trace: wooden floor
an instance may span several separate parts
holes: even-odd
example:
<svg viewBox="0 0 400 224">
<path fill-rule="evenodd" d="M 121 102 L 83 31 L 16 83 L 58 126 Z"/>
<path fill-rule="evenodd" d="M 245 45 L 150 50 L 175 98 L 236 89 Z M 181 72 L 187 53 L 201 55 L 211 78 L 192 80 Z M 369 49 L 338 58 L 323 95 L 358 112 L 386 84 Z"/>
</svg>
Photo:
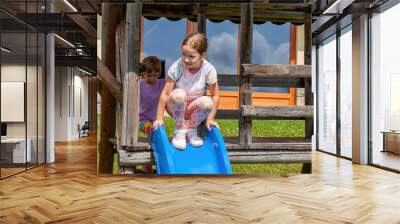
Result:
<svg viewBox="0 0 400 224">
<path fill-rule="evenodd" d="M 203 177 L 197 176 L 189 177 L 103 176 L 99 177 L 96 173 L 96 146 L 94 138 L 86 138 L 83 140 L 65 145 L 57 145 L 57 163 L 37 168 L 0 181 L 0 223 L 178 223 L 386 223 L 400 223 L 400 175 L 369 166 L 353 165 L 348 161 L 318 152 L 313 154 L 313 175 L 275 176 L 266 176 Z"/>
</svg>

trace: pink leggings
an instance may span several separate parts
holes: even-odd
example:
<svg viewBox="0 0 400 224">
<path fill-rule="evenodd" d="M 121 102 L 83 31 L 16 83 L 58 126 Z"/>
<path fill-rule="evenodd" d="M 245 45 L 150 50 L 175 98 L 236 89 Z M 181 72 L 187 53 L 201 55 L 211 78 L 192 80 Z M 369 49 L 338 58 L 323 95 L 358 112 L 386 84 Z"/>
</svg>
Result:
<svg viewBox="0 0 400 224">
<path fill-rule="evenodd" d="M 208 116 L 212 108 L 213 103 L 210 97 L 206 96 L 202 96 L 192 101 L 187 101 L 187 96 L 184 90 L 178 88 L 172 91 L 168 99 L 167 104 L 167 110 L 170 115 L 174 118 L 175 124 L 175 128 L 180 129 L 185 128 L 185 120 L 188 120 L 187 128 L 195 128 L 201 124 L 201 122 L 205 120 Z"/>
</svg>

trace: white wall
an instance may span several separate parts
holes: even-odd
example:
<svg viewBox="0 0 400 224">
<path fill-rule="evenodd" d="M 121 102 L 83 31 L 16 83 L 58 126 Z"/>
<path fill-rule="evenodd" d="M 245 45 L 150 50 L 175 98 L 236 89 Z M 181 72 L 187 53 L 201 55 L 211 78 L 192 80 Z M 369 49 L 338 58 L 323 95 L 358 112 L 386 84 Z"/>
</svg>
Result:
<svg viewBox="0 0 400 224">
<path fill-rule="evenodd" d="M 88 78 L 81 72 L 75 68 L 67 67 L 56 67 L 56 81 L 55 108 L 56 130 L 55 141 L 67 141 L 79 138 L 78 128 L 78 124 L 83 125 L 88 119 Z"/>
<path fill-rule="evenodd" d="M 69 104 L 69 95 L 68 97 L 70 79 L 69 72 L 69 67 L 56 67 L 55 70 L 55 141 L 68 141 L 68 134 Z"/>
</svg>

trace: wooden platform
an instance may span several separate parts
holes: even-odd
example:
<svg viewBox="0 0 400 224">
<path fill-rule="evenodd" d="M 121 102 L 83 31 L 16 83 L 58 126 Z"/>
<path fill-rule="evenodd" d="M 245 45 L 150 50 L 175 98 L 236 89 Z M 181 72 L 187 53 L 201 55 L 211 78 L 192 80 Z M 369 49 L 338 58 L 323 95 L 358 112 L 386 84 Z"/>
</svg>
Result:
<svg viewBox="0 0 400 224">
<path fill-rule="evenodd" d="M 400 175 L 368 166 L 353 165 L 350 161 L 337 158 L 323 153 L 313 152 L 313 175 L 276 176 L 272 175 L 204 176 L 187 176 L 183 177 L 165 176 L 97 176 L 96 171 L 96 142 L 86 138 L 80 141 L 56 146 L 56 159 L 57 163 L 39 167 L 24 173 L 0 181 L 0 223 L 180 223 L 358 223 L 399 223 L 400 217 L 400 191 Z"/>
<path fill-rule="evenodd" d="M 232 163 L 259 163 L 266 161 L 273 163 L 275 162 L 286 163 L 300 162 L 301 163 L 311 161 L 311 140 L 302 138 L 277 138 L 255 137 L 253 139 L 253 144 L 245 145 L 238 144 L 238 137 L 226 137 L 224 138 L 229 158 Z M 154 163 L 150 145 L 146 143 L 144 138 L 140 138 L 140 143 L 134 146 L 124 148 L 124 150 L 119 150 L 120 159 L 119 164 L 123 167 L 127 167 L 144 164 Z"/>
</svg>

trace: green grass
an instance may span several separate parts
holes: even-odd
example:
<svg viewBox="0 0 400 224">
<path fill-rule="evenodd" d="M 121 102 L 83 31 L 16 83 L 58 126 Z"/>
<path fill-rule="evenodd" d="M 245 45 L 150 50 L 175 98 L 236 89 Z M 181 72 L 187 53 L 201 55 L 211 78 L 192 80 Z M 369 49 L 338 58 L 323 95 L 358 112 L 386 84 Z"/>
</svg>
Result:
<svg viewBox="0 0 400 224">
<path fill-rule="evenodd" d="M 267 120 L 269 121 L 261 120 L 253 120 L 252 127 L 254 137 L 304 137 L 304 121 L 295 121 Z M 301 163 L 269 163 L 265 164 L 232 164 L 233 173 L 238 174 L 296 174 L 301 173 L 302 165 Z M 226 137 L 233 136 L 238 136 L 238 120 L 217 120 L 221 129 L 222 135 Z M 165 126 L 167 132 L 170 138 L 174 130 L 173 120 L 168 117 L 165 120 Z M 114 155 L 113 173 L 116 174 L 118 171 L 118 162 L 117 154 Z M 98 127 L 100 127 L 100 116 L 98 116 Z M 98 128 L 98 140 L 100 136 L 100 128 Z M 139 136 L 145 137 L 144 133 Z"/>
<path fill-rule="evenodd" d="M 280 175 L 287 174 L 297 174 L 301 173 L 302 168 L 302 164 L 300 163 L 271 163 L 267 164 L 232 164 L 232 169 L 234 174 L 282 174 Z"/>
</svg>

